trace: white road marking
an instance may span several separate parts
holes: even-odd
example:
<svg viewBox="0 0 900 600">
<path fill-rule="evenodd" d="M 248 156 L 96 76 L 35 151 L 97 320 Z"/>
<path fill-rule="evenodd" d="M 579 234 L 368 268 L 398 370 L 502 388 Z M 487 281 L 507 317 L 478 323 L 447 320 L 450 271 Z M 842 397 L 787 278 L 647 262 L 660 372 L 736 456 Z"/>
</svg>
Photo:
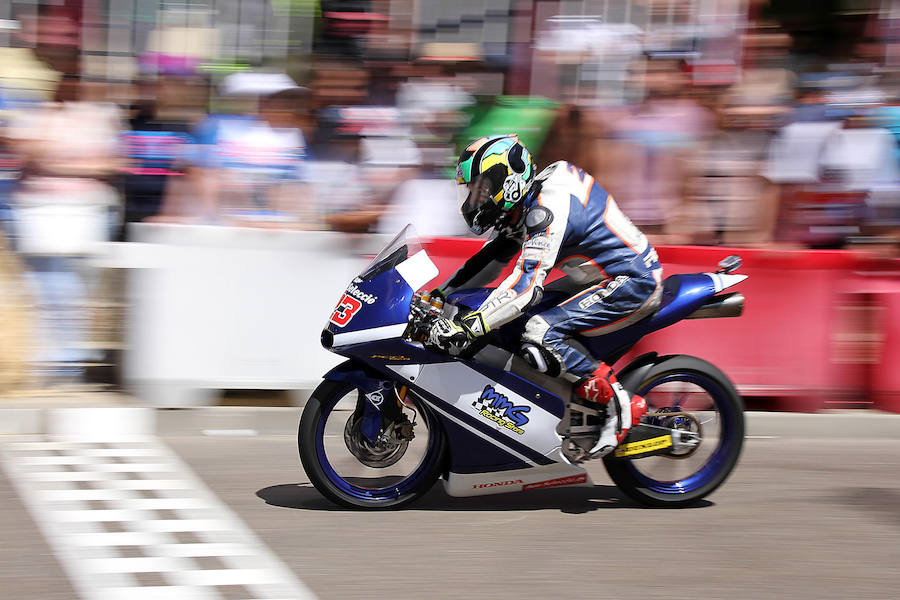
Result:
<svg viewBox="0 0 900 600">
<path fill-rule="evenodd" d="M 314 595 L 294 575 L 163 443 L 153 436 L 107 439 L 95 437 L 35 437 L 0 443 L 0 461 L 28 510 L 55 552 L 78 594 L 83 600 L 222 600 L 226 591 L 219 586 L 243 586 L 245 598 L 273 600 L 314 600 Z"/>
<path fill-rule="evenodd" d="M 252 429 L 208 429 L 202 431 L 202 434 L 208 436 L 257 436 L 259 431 Z"/>
</svg>

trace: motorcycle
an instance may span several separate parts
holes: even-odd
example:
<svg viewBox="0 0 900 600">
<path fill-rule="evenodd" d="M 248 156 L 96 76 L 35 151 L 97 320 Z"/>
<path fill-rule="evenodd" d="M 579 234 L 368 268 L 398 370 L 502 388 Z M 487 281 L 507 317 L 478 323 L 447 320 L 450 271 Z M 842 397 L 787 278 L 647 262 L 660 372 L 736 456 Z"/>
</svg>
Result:
<svg viewBox="0 0 900 600">
<path fill-rule="evenodd" d="M 575 397 L 572 383 L 537 372 L 518 353 L 518 335 L 528 314 L 492 332 L 456 356 L 426 345 L 427 331 L 434 319 L 478 308 L 491 289 L 464 290 L 447 297 L 446 303 L 415 292 L 439 273 L 407 225 L 346 288 L 320 337 L 324 347 L 349 359 L 327 373 L 306 404 L 299 424 L 298 445 L 303 467 L 319 493 L 345 507 L 371 509 L 398 508 L 423 496 L 440 477 L 449 496 L 470 496 L 594 484 L 582 463 L 595 457 L 591 454 L 606 413 Z M 615 451 L 601 458 L 610 478 L 622 492 L 644 506 L 678 507 L 694 503 L 720 487 L 738 462 L 744 438 L 743 404 L 734 386 L 717 367 L 694 356 L 646 353 L 619 370 L 617 393 L 644 397 L 648 410 Z M 594 356 L 612 366 L 643 336 L 684 319 L 740 316 L 745 303 L 742 294 L 724 291 L 747 277 L 733 273 L 741 264 L 738 256 L 730 256 L 712 273 L 675 274 L 666 278 L 659 310 L 653 315 L 608 335 L 577 340 Z M 530 312 L 560 301 L 550 295 Z"/>
</svg>

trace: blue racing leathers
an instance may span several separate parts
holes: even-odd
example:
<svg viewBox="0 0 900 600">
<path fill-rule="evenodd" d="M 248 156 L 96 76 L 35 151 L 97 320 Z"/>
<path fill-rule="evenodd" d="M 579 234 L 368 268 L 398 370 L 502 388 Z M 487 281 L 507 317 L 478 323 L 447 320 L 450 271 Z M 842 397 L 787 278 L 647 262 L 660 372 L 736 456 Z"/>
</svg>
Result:
<svg viewBox="0 0 900 600">
<path fill-rule="evenodd" d="M 596 336 L 615 331 L 653 314 L 660 302 L 662 269 L 656 252 L 645 237 L 620 210 L 612 197 L 584 171 L 570 163 L 559 161 L 542 170 L 522 202 L 522 211 L 514 223 L 504 227 L 444 285 L 444 292 L 485 284 L 496 278 L 502 268 L 521 250 L 515 269 L 490 295 L 479 308 L 483 329 L 489 331 L 514 319 L 539 302 L 544 293 L 545 279 L 555 265 L 567 275 L 546 287 L 567 293 L 565 300 L 529 318 L 525 326 L 523 340 L 540 348 L 563 374 L 574 380 L 591 374 L 600 363 L 569 342 L 574 336 Z"/>
</svg>

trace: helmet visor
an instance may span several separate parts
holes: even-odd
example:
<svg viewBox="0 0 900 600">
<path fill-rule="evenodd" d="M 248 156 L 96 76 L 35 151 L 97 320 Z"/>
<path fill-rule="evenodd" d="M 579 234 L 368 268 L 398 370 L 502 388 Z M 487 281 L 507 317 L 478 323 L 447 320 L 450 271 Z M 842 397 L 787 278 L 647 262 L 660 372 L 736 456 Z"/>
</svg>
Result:
<svg viewBox="0 0 900 600">
<path fill-rule="evenodd" d="M 490 181 L 485 177 L 479 176 L 470 183 L 461 183 L 457 185 L 457 196 L 460 203 L 460 211 L 471 231 L 479 236 L 494 226 L 501 213 L 499 206 L 494 202 L 490 195 Z"/>
</svg>

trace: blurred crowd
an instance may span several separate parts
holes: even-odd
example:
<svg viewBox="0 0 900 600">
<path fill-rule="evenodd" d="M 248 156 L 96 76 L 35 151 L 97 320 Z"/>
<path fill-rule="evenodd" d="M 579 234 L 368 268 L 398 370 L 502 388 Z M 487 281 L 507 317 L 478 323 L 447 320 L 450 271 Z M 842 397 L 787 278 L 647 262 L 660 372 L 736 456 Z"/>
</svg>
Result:
<svg viewBox="0 0 900 600">
<path fill-rule="evenodd" d="M 129 224 L 145 222 L 393 234 L 409 221 L 425 236 L 467 235 L 456 206 L 453 172 L 457 151 L 466 140 L 488 133 L 518 132 L 542 166 L 559 159 L 573 161 L 593 174 L 654 243 L 872 249 L 892 257 L 900 254 L 900 101 L 900 11 L 890 2 L 821 3 L 822 23 L 812 24 L 787 1 L 737 0 L 715 3 L 728 9 L 704 14 L 704 1 L 486 2 L 471 14 L 440 15 L 452 3 L 396 1 L 298 3 L 287 23 L 307 22 L 308 40 L 300 44 L 288 31 L 280 57 L 258 55 L 222 70 L 193 48 L 180 52 L 158 47 L 164 34 L 147 34 L 147 49 L 133 48 L 129 76 L 99 77 L 85 38 L 91 16 L 79 1 L 65 0 L 1 20 L 6 41 L 0 56 L 0 213 L 7 259 L 14 254 L 42 307 L 41 320 L 57 339 L 43 360 L 50 364 L 80 364 L 93 358 L 74 343 L 94 281 L 83 260 L 96 242 L 133 239 Z M 213 29 L 183 27 L 177 31 L 196 41 Z M 277 15 L 288 3 L 256 2 Z M 503 44 L 483 32 L 502 26 Z M 612 24 L 610 5 L 623 9 Z"/>
</svg>

